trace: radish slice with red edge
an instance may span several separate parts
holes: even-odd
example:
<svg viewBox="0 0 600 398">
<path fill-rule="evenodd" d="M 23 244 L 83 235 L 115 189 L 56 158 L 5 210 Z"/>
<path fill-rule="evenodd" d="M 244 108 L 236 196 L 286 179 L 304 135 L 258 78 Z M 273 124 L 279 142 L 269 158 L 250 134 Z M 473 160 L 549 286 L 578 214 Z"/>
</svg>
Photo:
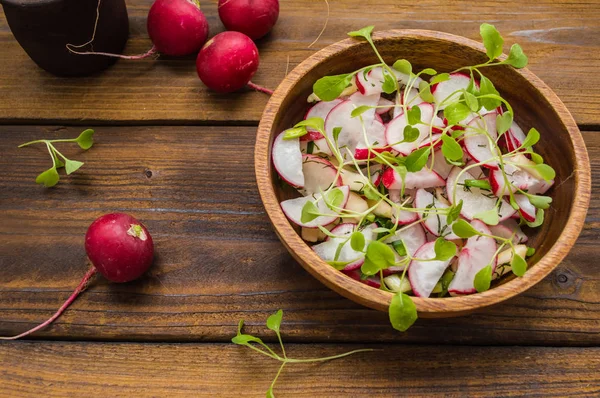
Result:
<svg viewBox="0 0 600 398">
<path fill-rule="evenodd" d="M 302 170 L 305 182 L 303 188 L 298 190 L 303 196 L 307 196 L 326 191 L 331 185 L 342 186 L 343 184 L 341 176 L 337 176 L 337 168 L 332 163 L 325 159 L 315 155 L 305 154 L 303 158 Z"/>
<path fill-rule="evenodd" d="M 315 194 L 315 195 L 286 200 L 280 203 L 282 209 L 286 216 L 294 223 L 300 226 L 308 228 L 316 228 L 319 226 L 325 226 L 334 222 L 339 218 L 339 214 L 327 206 L 324 199 L 321 198 L 321 194 Z M 310 201 L 315 202 L 317 208 L 320 214 L 324 214 L 323 216 L 319 216 L 309 222 L 305 223 L 301 221 L 303 206 Z M 350 191 L 348 185 L 335 188 L 341 190 L 344 196 L 341 206 L 341 208 L 345 207 Z"/>
<path fill-rule="evenodd" d="M 344 263 L 348 263 L 344 268 L 345 271 L 353 270 L 361 267 L 364 262 L 365 256 L 363 252 L 353 250 L 350 243 L 349 236 L 356 231 L 357 224 L 349 223 L 343 223 L 332 229 L 331 233 L 337 236 L 336 238 L 329 237 L 322 243 L 312 246 L 312 248 L 319 257 L 325 261 L 329 262 L 336 261 Z M 372 223 L 365 227 L 361 232 L 365 239 L 365 247 L 373 240 L 377 238 L 377 234 L 371 231 L 377 227 L 377 223 Z M 342 249 L 338 251 L 339 244 L 343 244 Z M 339 258 L 334 259 L 337 252 Z"/>
<path fill-rule="evenodd" d="M 460 92 L 456 93 L 457 90 L 467 89 L 470 82 L 470 76 L 460 73 L 451 73 L 449 80 L 448 80 L 432 85 L 431 90 L 435 102 L 438 106 L 438 108 L 442 110 L 452 103 L 457 101 L 461 94 Z"/>
<path fill-rule="evenodd" d="M 411 262 L 408 269 L 408 276 L 414 295 L 418 297 L 424 297 L 426 298 L 430 296 L 435 286 L 442 276 L 452 260 L 452 258 L 444 261 L 419 261 L 422 260 L 430 260 L 435 258 L 435 241 L 426 243 L 414 254 L 414 258 Z"/>
<path fill-rule="evenodd" d="M 527 235 L 523 232 L 518 224 L 515 220 L 511 218 L 504 221 L 495 226 L 488 226 L 493 236 L 498 236 L 505 239 L 510 239 L 512 236 L 512 242 L 515 244 L 524 243 L 528 241 Z"/>
<path fill-rule="evenodd" d="M 389 189 L 402 189 L 403 183 L 405 188 L 405 189 L 426 188 L 441 187 L 446 185 L 446 181 L 442 178 L 434 171 L 424 168 L 417 172 L 407 172 L 404 182 L 401 176 L 393 168 L 388 168 L 384 171 L 382 181 L 385 187 Z"/>
<path fill-rule="evenodd" d="M 421 111 L 421 121 L 426 124 L 418 124 L 414 126 L 419 132 L 418 138 L 412 142 L 402 142 L 404 139 L 404 128 L 408 125 L 408 121 L 403 112 L 402 112 L 388 123 L 385 134 L 387 143 L 392 148 L 404 155 L 408 155 L 419 147 L 420 143 L 427 137 L 429 136 L 430 130 L 429 124 L 431 123 L 434 111 L 433 105 L 426 103 L 417 105 Z"/>
<path fill-rule="evenodd" d="M 310 118 L 316 117 L 320 118 L 325 121 L 330 111 L 336 106 L 342 102 L 341 98 L 330 101 L 322 101 L 318 102 L 309 109 L 306 114 L 304 119 L 306 120 Z M 310 127 L 307 127 L 308 134 L 305 135 L 300 138 L 302 140 L 307 140 L 312 141 L 317 140 L 323 138 L 322 134 Z"/>
<path fill-rule="evenodd" d="M 296 187 L 300 187 L 304 186 L 304 176 L 302 170 L 302 154 L 298 138 L 288 140 L 282 139 L 287 131 L 284 131 L 277 136 L 274 141 L 272 151 L 272 157 L 274 166 L 280 177 L 289 184 Z"/>
<path fill-rule="evenodd" d="M 418 249 L 426 243 L 426 234 L 420 224 L 416 224 L 407 228 L 399 228 L 394 235 L 386 239 L 384 242 L 392 247 L 393 252 L 394 251 L 396 263 L 402 261 L 407 256 L 400 256 L 393 247 L 394 242 L 402 241 L 406 251 L 410 256 L 414 256 Z M 393 266 L 386 269 L 390 272 L 398 272 L 404 270 L 405 266 Z"/>
<path fill-rule="evenodd" d="M 476 235 L 467 239 L 467 242 L 458 255 L 458 267 L 455 275 L 448 288 L 450 295 L 460 295 L 476 293 L 474 285 L 474 280 L 477 273 L 488 265 L 491 265 L 493 273 L 496 267 L 496 262 L 495 253 L 497 249 L 497 244 L 493 238 L 479 235 Z M 484 223 L 478 220 L 471 221 L 471 226 L 481 233 L 490 235 L 491 231 Z"/>
<path fill-rule="evenodd" d="M 516 202 L 519 207 L 519 212 L 524 219 L 529 222 L 534 222 L 536 218 L 536 207 L 532 205 L 529 199 L 526 195 L 516 194 L 514 198 Z"/>
<path fill-rule="evenodd" d="M 498 169 L 498 160 L 491 159 L 499 155 L 498 149 L 489 141 L 488 136 L 482 131 L 486 131 L 494 142 L 497 140 L 497 131 L 496 122 L 497 112 L 489 112 L 481 118 L 474 118 L 467 126 L 464 135 L 464 145 L 469 154 L 477 163 L 484 162 L 483 166 L 492 169 Z"/>
<path fill-rule="evenodd" d="M 447 216 L 443 214 L 437 214 L 424 211 L 425 212 L 418 212 L 418 217 L 424 219 L 423 226 L 428 232 L 436 236 L 442 236 L 448 240 L 461 239 L 453 233 L 451 227 L 447 223 Z M 446 204 L 438 200 L 435 196 L 424 189 L 418 189 L 415 198 L 415 207 L 419 209 L 445 209 L 451 207 Z"/>
</svg>

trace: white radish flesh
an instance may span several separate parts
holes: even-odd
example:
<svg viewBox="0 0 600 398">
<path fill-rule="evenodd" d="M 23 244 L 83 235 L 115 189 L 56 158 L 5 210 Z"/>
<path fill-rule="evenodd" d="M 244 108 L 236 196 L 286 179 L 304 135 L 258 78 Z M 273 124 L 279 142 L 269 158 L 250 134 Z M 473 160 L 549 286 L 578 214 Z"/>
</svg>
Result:
<svg viewBox="0 0 600 398">
<path fill-rule="evenodd" d="M 344 263 L 348 263 L 343 269 L 347 271 L 359 268 L 364 261 L 365 255 L 363 252 L 352 249 L 349 238 L 349 235 L 356 231 L 356 224 L 350 223 L 344 223 L 337 226 L 331 230 L 332 234 L 336 235 L 335 239 L 329 236 L 325 242 L 312 246 L 312 248 L 320 258 L 328 262 L 336 261 Z M 365 239 L 365 246 L 377 236 L 371 231 L 378 225 L 374 224 L 370 224 L 361 231 Z M 342 249 L 338 251 L 338 246 L 343 243 Z M 335 257 L 337 251 L 338 255 L 337 260 Z"/>
<path fill-rule="evenodd" d="M 516 194 L 514 198 L 516 202 L 519 207 L 519 212 L 524 219 L 529 222 L 535 221 L 536 215 L 536 208 L 531 203 L 529 199 L 526 195 Z"/>
<path fill-rule="evenodd" d="M 385 187 L 389 189 L 402 189 L 402 185 L 406 189 L 430 188 L 444 186 L 446 185 L 446 181 L 442 178 L 434 171 L 424 168 L 417 172 L 412 173 L 412 172 L 407 173 L 404 181 L 402 178 L 396 171 L 391 168 L 387 168 L 383 174 L 382 181 Z"/>
<path fill-rule="evenodd" d="M 492 112 L 485 115 L 481 118 L 476 118 L 471 121 L 465 129 L 464 140 L 464 145 L 470 156 L 478 163 L 485 162 L 483 165 L 491 169 L 498 169 L 498 160 L 492 159 L 500 154 L 495 144 L 497 137 L 497 131 L 496 122 L 497 112 Z"/>
<path fill-rule="evenodd" d="M 406 256 L 400 256 L 393 248 L 392 242 L 402 241 L 407 252 L 410 256 L 414 256 L 418 249 L 427 242 L 425 232 L 419 223 L 407 228 L 399 228 L 394 235 L 386 239 L 384 243 L 391 245 L 394 251 L 396 264 L 397 263 L 404 260 Z M 393 266 L 388 268 L 388 271 L 395 272 L 404 270 L 405 266 Z"/>
<path fill-rule="evenodd" d="M 404 155 L 408 155 L 413 151 L 418 148 L 420 144 L 430 133 L 430 129 L 429 125 L 432 121 L 434 108 L 433 105 L 426 103 L 417 105 L 421 111 L 421 122 L 426 124 L 418 124 L 414 126 L 419 132 L 418 138 L 412 142 L 402 142 L 404 139 L 404 130 L 408 123 L 406 115 L 402 112 L 396 117 L 388 123 L 385 134 L 387 144 L 397 151 Z"/>
<path fill-rule="evenodd" d="M 495 226 L 488 227 L 494 236 L 498 236 L 505 239 L 510 239 L 512 236 L 512 241 L 514 244 L 523 243 L 528 241 L 528 237 L 521 229 L 516 220 L 510 218 Z"/>
<path fill-rule="evenodd" d="M 428 208 L 428 210 L 423 210 L 418 213 L 419 218 L 424 219 L 423 225 L 427 230 L 430 233 L 436 236 L 443 236 L 445 239 L 450 240 L 459 239 L 459 237 L 452 232 L 451 226 L 448 225 L 447 220 L 447 216 L 443 214 L 439 214 L 433 213 L 439 209 L 445 209 L 450 207 L 440 201 L 433 195 L 424 189 L 419 189 L 416 194 L 415 201 L 415 208 L 422 209 Z"/>
<path fill-rule="evenodd" d="M 440 279 L 449 265 L 452 259 L 444 261 L 418 261 L 421 260 L 430 260 L 436 257 L 434 248 L 436 242 L 427 242 L 415 253 L 414 258 L 409 265 L 408 272 L 409 279 L 414 295 L 418 297 L 429 297 Z"/>
<path fill-rule="evenodd" d="M 325 159 L 315 155 L 305 154 L 303 157 L 302 171 L 304 176 L 304 187 L 298 191 L 304 196 L 309 196 L 317 193 L 326 191 L 332 184 L 338 186 L 344 185 L 343 184 L 341 176 L 337 176 L 337 169 L 332 163 Z"/>
<path fill-rule="evenodd" d="M 433 85 L 431 89 L 435 102 L 441 110 L 445 109 L 450 104 L 457 101 L 461 94 L 462 93 L 456 91 L 466 89 L 468 88 L 470 81 L 470 77 L 461 73 L 450 73 L 450 79 Z"/>
<path fill-rule="evenodd" d="M 302 154 L 298 137 L 290 140 L 283 140 L 286 130 L 277 136 L 274 141 L 272 151 L 272 156 L 274 167 L 282 179 L 291 185 L 296 187 L 300 187 L 304 186 L 304 175 L 302 171 Z"/>
<path fill-rule="evenodd" d="M 339 218 L 339 214 L 333 210 L 329 209 L 320 193 L 315 195 L 286 200 L 280 203 L 283 211 L 291 221 L 300 226 L 308 228 L 315 228 L 333 223 Z M 305 223 L 301 222 L 302 210 L 305 204 L 310 201 L 314 202 L 319 212 L 323 216 L 319 216 L 309 222 Z M 342 186 L 334 189 L 338 189 L 343 193 L 344 197 L 340 206 L 342 209 L 346 204 L 350 191 L 348 186 Z"/>
</svg>

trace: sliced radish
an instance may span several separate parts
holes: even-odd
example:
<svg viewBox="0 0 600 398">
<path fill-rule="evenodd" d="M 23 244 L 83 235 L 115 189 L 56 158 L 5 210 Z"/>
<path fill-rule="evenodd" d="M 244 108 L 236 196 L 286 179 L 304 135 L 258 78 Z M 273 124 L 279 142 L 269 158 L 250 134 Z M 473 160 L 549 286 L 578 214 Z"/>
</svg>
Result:
<svg viewBox="0 0 600 398">
<path fill-rule="evenodd" d="M 489 177 L 492 190 L 495 196 L 509 195 L 509 191 L 513 193 L 517 192 L 518 189 L 532 193 L 546 192 L 553 184 L 536 178 L 526 171 L 516 167 L 511 164 L 504 164 L 504 171 L 509 182 L 509 186 L 507 187 L 502 170 L 492 170 Z M 532 190 L 535 192 L 530 192 Z"/>
<path fill-rule="evenodd" d="M 526 195 L 516 194 L 514 198 L 516 202 L 519 207 L 519 212 L 524 219 L 529 222 L 535 221 L 536 215 L 536 208 L 531 203 Z"/>
<path fill-rule="evenodd" d="M 364 279 L 361 278 L 361 274 L 360 270 L 355 269 L 357 270 L 345 271 L 341 271 L 345 274 L 353 279 L 369 286 L 372 287 L 379 289 L 381 286 L 380 278 L 379 277 L 371 276 Z"/>
<path fill-rule="evenodd" d="M 418 261 L 421 260 L 430 260 L 435 258 L 435 242 L 427 242 L 414 255 L 415 259 L 412 260 L 408 269 L 408 276 L 414 295 L 418 297 L 429 297 L 435 286 L 442 276 L 449 265 L 452 259 L 444 261 Z"/>
<path fill-rule="evenodd" d="M 328 208 L 325 202 L 321 197 L 321 194 L 315 194 L 315 195 L 286 200 L 280 203 L 283 211 L 291 221 L 300 226 L 308 228 L 315 228 L 333 223 L 340 215 L 334 211 Z M 319 216 L 309 222 L 305 223 L 301 222 L 302 210 L 305 204 L 310 201 L 315 202 L 317 208 L 320 214 L 324 214 L 323 216 Z M 341 190 L 344 195 L 344 198 L 340 207 L 344 207 L 348 199 L 350 190 L 348 186 L 342 186 L 335 189 Z"/>
<path fill-rule="evenodd" d="M 435 102 L 438 106 L 442 110 L 452 103 L 457 101 L 461 94 L 460 92 L 454 93 L 458 90 L 468 89 L 467 88 L 470 82 L 470 77 L 461 73 L 450 73 L 450 79 L 433 85 L 431 89 Z M 442 102 L 446 102 L 443 105 Z"/>
<path fill-rule="evenodd" d="M 421 110 L 421 121 L 426 124 L 419 124 L 414 126 L 419 132 L 419 136 L 416 141 L 401 143 L 404 138 L 404 128 L 408 125 L 408 121 L 403 112 L 388 123 L 385 134 L 387 143 L 394 149 L 404 155 L 407 155 L 414 151 L 425 138 L 429 136 L 430 129 L 429 125 L 432 121 L 434 109 L 432 104 L 427 103 L 424 103 L 417 105 Z"/>
<path fill-rule="evenodd" d="M 463 203 L 461 211 L 461 215 L 469 220 L 473 220 L 475 215 L 496 208 L 496 204 L 497 198 L 489 196 L 491 192 L 474 187 L 464 188 L 464 181 L 467 179 L 475 179 L 475 177 L 467 171 L 461 173 L 462 169 L 458 167 L 454 167 L 448 177 L 446 187 L 449 201 L 453 204 L 455 199 L 458 203 L 461 199 Z M 505 199 L 501 199 L 501 204 L 498 213 L 500 222 L 512 216 L 516 212 Z M 460 178 L 458 179 L 460 173 Z"/>
<path fill-rule="evenodd" d="M 461 239 L 452 232 L 451 226 L 448 225 L 446 215 L 430 213 L 427 211 L 422 211 L 418 213 L 419 218 L 424 219 L 423 226 L 428 232 L 436 236 L 442 236 L 448 240 Z M 420 189 L 416 191 L 415 202 L 415 207 L 419 209 L 431 208 L 432 209 L 445 209 L 451 207 L 440 201 L 433 195 L 424 189 Z"/>
<path fill-rule="evenodd" d="M 329 113 L 325 122 L 325 131 L 332 145 L 334 144 L 333 133 L 335 128 L 342 128 L 338 138 L 338 146 L 344 159 L 348 158 L 348 151 L 353 154 L 358 144 L 363 141 L 364 133 L 363 128 L 368 131 L 375 118 L 375 108 L 372 108 L 363 113 L 360 117 L 351 117 L 351 113 L 355 108 L 363 105 L 370 106 L 376 106 L 379 99 L 379 94 L 368 96 L 364 96 L 359 93 L 355 93 L 347 100 L 342 102 L 333 108 Z"/>
<path fill-rule="evenodd" d="M 425 147 L 432 146 L 433 143 L 435 143 L 434 148 L 437 149 L 441 147 L 442 143 L 441 138 L 442 134 L 438 133 L 436 133 L 431 135 L 431 138 L 427 137 L 420 143 L 418 149 Z"/>
<path fill-rule="evenodd" d="M 426 234 L 420 224 L 416 224 L 404 229 L 400 228 L 394 235 L 386 239 L 384 243 L 391 245 L 393 242 L 402 241 L 407 252 L 410 256 L 414 256 L 414 255 L 420 247 L 426 243 Z M 405 266 L 393 266 L 388 268 L 388 271 L 392 272 L 396 272 L 404 270 Z M 397 263 L 405 259 L 405 256 L 401 256 L 394 250 Z"/>
<path fill-rule="evenodd" d="M 303 157 L 302 170 L 305 182 L 303 188 L 298 191 L 304 196 L 312 195 L 327 190 L 333 183 L 337 186 L 342 186 L 343 182 L 341 176 L 337 176 L 337 168 L 332 163 L 325 159 L 315 155 L 305 154 Z"/>
<path fill-rule="evenodd" d="M 490 226 L 489 228 L 493 235 L 506 239 L 513 237 L 513 243 L 516 244 L 520 243 L 524 243 L 528 241 L 528 237 L 521 229 L 517 222 L 513 219 L 510 218 L 495 226 Z"/>
<path fill-rule="evenodd" d="M 306 114 L 304 120 L 314 117 L 321 118 L 324 122 L 327 116 L 332 109 L 343 101 L 340 99 L 336 99 L 332 101 L 322 101 L 318 102 L 309 109 Z M 300 138 L 301 141 L 314 141 L 323 138 L 321 133 L 309 127 L 307 127 L 308 134 L 305 135 Z"/>
<path fill-rule="evenodd" d="M 312 246 L 312 248 L 319 257 L 327 262 L 336 261 L 348 263 L 343 269 L 347 271 L 359 268 L 364 263 L 365 253 L 352 249 L 350 242 L 348 238 L 356 229 L 357 224 L 348 223 L 344 223 L 337 226 L 330 231 L 337 236 L 334 238 L 328 237 L 325 242 Z M 361 231 L 365 239 L 365 246 L 378 236 L 371 231 L 378 226 L 374 223 L 366 227 Z M 338 251 L 339 244 L 343 244 L 342 248 Z M 335 258 L 336 253 L 338 253 L 338 259 Z"/>
<path fill-rule="evenodd" d="M 484 236 L 477 235 L 468 239 L 466 244 L 461 250 L 458 256 L 458 267 L 455 275 L 448 288 L 449 293 L 455 295 L 477 293 L 474 284 L 474 280 L 477 273 L 488 265 L 491 265 L 493 273 L 496 267 L 496 262 L 495 253 L 497 249 L 497 244 L 493 238 Z M 479 220 L 475 220 L 470 223 L 475 229 L 484 234 L 492 234 L 487 226 Z"/>
<path fill-rule="evenodd" d="M 313 143 L 314 144 L 313 149 L 313 154 L 323 154 L 329 156 L 333 155 L 326 139 L 324 138 L 319 138 L 321 139 L 314 140 Z"/>
<path fill-rule="evenodd" d="M 442 179 L 447 179 L 450 172 L 454 166 L 448 163 L 447 162 L 444 156 L 440 150 L 436 150 L 433 155 L 434 156 L 429 158 L 427 165 L 428 168 L 432 168 Z M 433 158 L 433 167 L 430 166 Z"/>
<path fill-rule="evenodd" d="M 426 168 L 424 168 L 417 172 L 411 172 L 407 173 L 404 183 L 404 189 L 426 188 L 430 188 L 444 186 L 446 185 L 446 181 L 435 172 Z M 383 174 L 382 181 L 385 187 L 389 189 L 402 189 L 403 181 L 400 175 L 396 171 L 391 168 L 387 168 Z"/>
<path fill-rule="evenodd" d="M 343 168 L 341 171 L 341 177 L 344 185 L 348 185 L 352 191 L 357 192 L 362 192 L 365 186 L 368 182 L 367 177 L 369 171 L 372 185 L 378 186 L 382 178 L 382 166 L 379 164 L 375 164 L 361 170 L 363 174 Z"/>
<path fill-rule="evenodd" d="M 297 138 L 289 140 L 284 140 L 285 131 L 277 136 L 274 141 L 272 151 L 272 157 L 274 166 L 281 178 L 289 184 L 296 187 L 300 187 L 304 186 L 305 180 L 302 170 L 302 154 L 299 141 Z"/>
<path fill-rule="evenodd" d="M 489 141 L 488 136 L 480 130 L 485 130 L 494 142 L 497 140 L 497 131 L 496 122 L 497 112 L 489 112 L 481 118 L 476 118 L 471 121 L 465 130 L 464 139 L 464 145 L 470 156 L 478 163 L 485 162 L 483 165 L 491 169 L 498 169 L 498 160 L 491 159 L 500 154 L 495 145 Z"/>
<path fill-rule="evenodd" d="M 383 97 L 379 99 L 378 106 L 383 106 L 383 108 L 377 108 L 376 110 L 376 114 L 380 114 L 378 115 L 384 114 L 390 111 L 394 105 L 394 102 L 393 102 Z"/>
<path fill-rule="evenodd" d="M 354 157 L 358 160 L 363 160 L 376 157 L 373 151 L 375 151 L 380 153 L 386 150 L 385 125 L 379 120 L 375 119 L 372 123 L 369 129 L 367 129 L 366 134 L 368 142 L 366 144 L 364 134 L 359 140 L 356 146 Z M 372 150 L 368 150 L 370 146 Z"/>
<path fill-rule="evenodd" d="M 391 221 L 394 223 L 398 222 L 399 225 L 404 225 L 412 223 L 418 220 L 417 212 L 414 211 L 394 209 L 392 214 Z M 408 205 L 403 207 L 409 207 Z"/>
</svg>

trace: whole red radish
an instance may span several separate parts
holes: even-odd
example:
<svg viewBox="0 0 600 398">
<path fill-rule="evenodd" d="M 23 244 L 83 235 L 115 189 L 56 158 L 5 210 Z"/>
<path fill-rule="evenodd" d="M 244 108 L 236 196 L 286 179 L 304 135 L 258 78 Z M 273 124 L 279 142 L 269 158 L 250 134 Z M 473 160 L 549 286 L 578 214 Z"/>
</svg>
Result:
<svg viewBox="0 0 600 398">
<path fill-rule="evenodd" d="M 148 33 L 157 51 L 164 54 L 174 56 L 181 56 L 196 53 L 206 41 L 209 31 L 208 23 L 200 8 L 199 4 L 197 0 L 156 0 L 151 7 L 148 15 L 147 24 Z"/>
<path fill-rule="evenodd" d="M 206 43 L 199 53 L 196 62 L 197 71 L 200 78 L 205 85 L 211 89 L 218 92 L 225 93 L 236 91 L 248 84 L 250 80 L 257 70 L 259 65 L 259 56 L 257 47 L 249 37 L 241 33 L 232 31 L 226 31 L 215 36 Z"/>
<path fill-rule="evenodd" d="M 98 272 L 112 282 L 127 282 L 138 278 L 151 266 L 154 255 L 153 241 L 146 227 L 133 217 L 122 213 L 112 213 L 100 217 L 93 222 L 88 229 L 85 239 L 85 247 L 87 255 L 93 265 L 88 271 L 72 294 L 51 318 L 39 325 L 21 334 L 10 337 L 0 337 L 0 340 L 14 340 L 28 335 L 47 326 L 59 317 L 86 287 L 93 276 Z"/>
<path fill-rule="evenodd" d="M 241 32 L 255 40 L 260 38 L 267 34 L 275 24 L 278 18 L 279 12 L 279 0 L 219 0 L 218 5 L 218 10 L 220 19 L 228 30 Z"/>
<path fill-rule="evenodd" d="M 131 281 L 141 276 L 150 266 L 153 260 L 153 241 L 145 226 L 131 216 L 123 213 L 113 213 L 99 217 L 89 227 L 85 237 L 85 247 L 88 257 L 97 270 L 108 280 L 119 283 Z"/>
</svg>

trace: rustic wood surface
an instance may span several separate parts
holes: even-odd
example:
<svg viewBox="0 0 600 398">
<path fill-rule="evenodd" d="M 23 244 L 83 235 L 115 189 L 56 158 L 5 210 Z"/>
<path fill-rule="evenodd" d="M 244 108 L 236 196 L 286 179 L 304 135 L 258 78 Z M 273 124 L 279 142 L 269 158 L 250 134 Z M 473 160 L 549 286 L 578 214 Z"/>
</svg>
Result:
<svg viewBox="0 0 600 398">
<path fill-rule="evenodd" d="M 275 338 L 264 326 L 266 317 L 281 307 L 284 311 L 283 338 L 297 357 L 319 357 L 373 344 L 384 353 L 368 353 L 326 364 L 289 366 L 283 373 L 275 391 L 282 396 L 510 396 L 599 396 L 600 339 L 600 248 L 600 110 L 600 7 L 598 1 L 462 1 L 330 0 L 331 14 L 325 34 L 309 49 L 325 21 L 324 2 L 313 0 L 282 0 L 280 19 L 272 34 L 258 43 L 262 62 L 254 82 L 274 89 L 287 72 L 317 50 L 345 37 L 345 32 L 373 23 L 378 30 L 403 28 L 439 30 L 477 39 L 480 22 L 494 23 L 506 37 L 506 46 L 519 41 L 530 58 L 530 68 L 562 98 L 582 130 L 591 160 L 593 189 L 585 227 L 572 251 L 547 278 L 523 294 L 483 312 L 460 318 L 419 320 L 406 334 L 393 331 L 386 314 L 364 308 L 327 289 L 296 263 L 275 236 L 258 195 L 253 168 L 253 149 L 258 121 L 268 97 L 251 91 L 225 96 L 208 92 L 195 76 L 194 57 L 119 63 L 98 76 L 73 79 L 54 78 L 35 66 L 16 43 L 0 10 L 0 149 L 0 215 L 0 337 L 19 333 L 48 318 L 73 290 L 89 266 L 83 248 L 83 235 L 94 217 L 113 211 L 129 212 L 145 222 L 155 238 L 157 261 L 148 274 L 136 282 L 116 286 L 98 277 L 57 323 L 31 337 L 36 341 L 0 342 L 0 396 L 263 396 L 279 364 L 229 343 L 240 319 L 246 319 L 247 331 L 274 343 Z M 60 144 L 64 154 L 87 163 L 75 175 L 62 177 L 58 186 L 49 190 L 34 184 L 35 176 L 50 166 L 44 147 L 17 148 L 18 144 L 34 139 L 75 137 L 84 127 L 96 127 L 96 145 L 86 153 L 69 144 Z M 127 0 L 132 33 L 126 51 L 132 55 L 150 47 L 144 23 L 151 0 Z M 216 1 L 202 1 L 213 34 L 223 30 L 216 13 Z"/>
<path fill-rule="evenodd" d="M 390 346 L 376 345 L 377 352 L 360 353 L 345 359 L 317 364 L 290 364 L 285 367 L 274 390 L 276 396 L 292 396 L 347 397 L 368 396 L 454 397 L 481 396 L 597 397 L 600 393 L 600 348 L 500 347 Z M 19 342 L 0 346 L 0 391 L 10 397 L 38 396 L 43 391 L 46 397 L 81 396 L 84 390 L 87 397 L 168 397 L 263 396 L 277 371 L 279 363 L 242 347 L 220 344 L 160 344 L 114 343 Z M 288 345 L 286 349 L 290 357 L 303 358 L 333 355 L 360 347 L 356 345 L 324 345 Z"/>
<path fill-rule="evenodd" d="M 326 17 L 325 2 L 320 0 L 281 0 L 280 18 L 272 33 L 258 43 L 262 63 L 255 78 L 256 83 L 275 88 L 287 72 L 315 51 L 345 37 L 346 32 L 371 24 L 379 30 L 404 28 L 440 30 L 479 40 L 479 25 L 483 20 L 494 24 L 506 37 L 506 50 L 513 42 L 519 42 L 529 56 L 531 70 L 550 85 L 566 104 L 579 124 L 598 126 L 600 122 L 600 89 L 600 75 L 596 72 L 600 67 L 600 8 L 597 0 L 577 1 L 544 0 L 531 2 L 513 0 L 440 2 L 436 0 L 401 2 L 394 0 L 331 0 L 331 13 L 326 31 L 312 48 L 307 47 L 318 36 Z M 92 122 L 105 123 L 153 124 L 160 123 L 198 123 L 257 124 L 267 99 L 263 94 L 250 92 L 238 96 L 218 95 L 207 91 L 196 76 L 194 58 L 135 61 L 121 61 L 107 73 L 73 80 L 52 77 L 35 67 L 13 38 L 2 13 L 0 13 L 0 96 L 0 118 L 9 121 L 47 123 L 54 121 L 83 124 Z M 151 46 L 145 27 L 147 11 L 153 0 L 127 0 L 132 33 L 125 53 L 134 54 L 145 52 Z M 223 27 L 217 16 L 215 0 L 207 0 L 202 3 L 212 34 L 222 31 Z"/>
</svg>

